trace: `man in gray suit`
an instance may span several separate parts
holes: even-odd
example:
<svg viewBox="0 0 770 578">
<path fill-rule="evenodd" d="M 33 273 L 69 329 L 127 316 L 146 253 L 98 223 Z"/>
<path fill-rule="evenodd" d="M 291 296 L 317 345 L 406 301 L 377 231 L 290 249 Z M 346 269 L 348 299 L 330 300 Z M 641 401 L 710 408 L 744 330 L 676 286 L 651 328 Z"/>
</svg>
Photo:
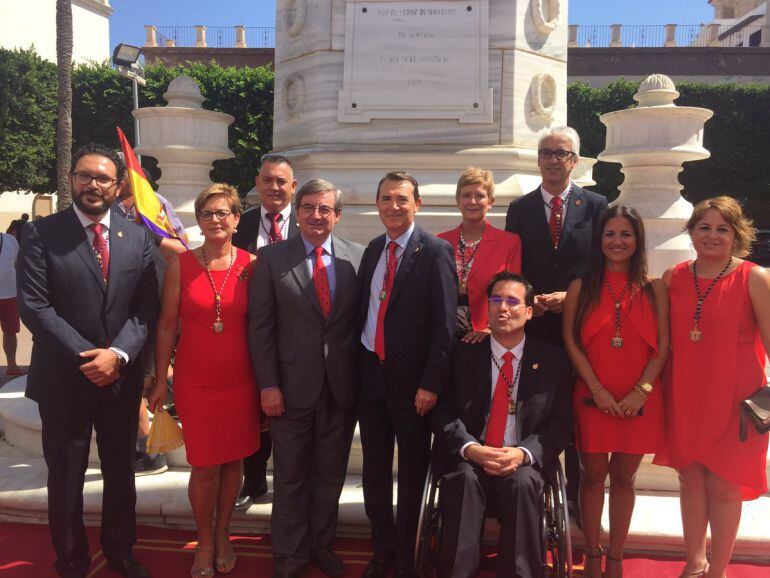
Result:
<svg viewBox="0 0 770 578">
<path fill-rule="evenodd" d="M 356 274 L 363 252 L 363 246 L 331 235 L 333 228 L 340 221 L 342 202 L 341 193 L 332 183 L 314 178 L 297 191 L 295 205 L 301 235 L 279 243 L 262 247 L 258 253 L 258 263 L 250 284 L 250 349 L 264 412 L 269 417 L 274 459 L 274 486 L 271 528 L 276 578 L 299 577 L 310 561 L 329 577 L 344 574 L 343 562 L 330 549 L 335 534 L 339 499 L 344 483 L 354 424 L 353 409 L 356 397 L 356 323 L 357 307 Z"/>
</svg>

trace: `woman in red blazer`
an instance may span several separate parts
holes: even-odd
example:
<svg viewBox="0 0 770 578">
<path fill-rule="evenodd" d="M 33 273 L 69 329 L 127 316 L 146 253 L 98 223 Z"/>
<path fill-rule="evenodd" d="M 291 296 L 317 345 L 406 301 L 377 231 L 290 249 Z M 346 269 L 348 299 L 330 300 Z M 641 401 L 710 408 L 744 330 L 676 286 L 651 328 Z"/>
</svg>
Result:
<svg viewBox="0 0 770 578">
<path fill-rule="evenodd" d="M 521 244 L 519 236 L 494 227 L 486 219 L 486 214 L 495 202 L 492 171 L 471 167 L 462 172 L 459 178 L 456 191 L 456 201 L 462 216 L 462 223 L 456 228 L 437 235 L 453 244 L 455 251 L 455 260 L 459 283 L 457 322 L 457 336 L 466 342 L 479 342 L 489 334 L 487 307 L 487 286 L 491 278 L 498 272 L 505 270 L 519 273 L 521 269 Z"/>
</svg>

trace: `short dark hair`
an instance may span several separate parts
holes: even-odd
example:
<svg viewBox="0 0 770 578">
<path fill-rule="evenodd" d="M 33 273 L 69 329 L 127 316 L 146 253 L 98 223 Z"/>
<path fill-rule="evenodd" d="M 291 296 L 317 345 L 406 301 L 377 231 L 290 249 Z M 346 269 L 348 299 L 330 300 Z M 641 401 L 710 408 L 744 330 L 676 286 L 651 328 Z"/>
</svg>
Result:
<svg viewBox="0 0 770 578">
<path fill-rule="evenodd" d="M 332 183 L 323 179 L 312 179 L 300 187 L 295 196 L 295 207 L 297 211 L 302 203 L 303 198 L 307 195 L 330 191 L 334 193 L 335 204 L 334 208 L 337 213 L 342 209 L 342 204 L 343 204 L 341 191 Z"/>
<path fill-rule="evenodd" d="M 30 217 L 28 213 L 22 213 L 21 215 L 21 219 L 27 221 L 25 220 L 29 220 Z"/>
<path fill-rule="evenodd" d="M 420 198 L 418 184 L 417 180 L 412 175 L 405 171 L 391 171 L 386 174 L 379 182 L 377 187 L 376 198 L 378 200 L 382 183 L 387 180 L 399 182 L 408 182 L 412 184 L 413 188 L 413 195 L 415 202 Z"/>
<path fill-rule="evenodd" d="M 526 278 L 519 274 L 505 270 L 497 273 L 493 276 L 487 287 L 487 293 L 488 297 L 491 297 L 494 288 L 497 283 L 504 282 L 512 282 L 522 284 L 525 289 L 525 305 L 529 307 L 534 306 L 535 296 L 534 288 Z"/>
<path fill-rule="evenodd" d="M 90 143 L 81 147 L 72 155 L 70 173 L 74 172 L 78 162 L 83 156 L 92 155 L 96 155 L 105 157 L 112 161 L 116 169 L 116 178 L 118 182 L 122 181 L 125 174 L 126 167 L 124 162 L 121 158 L 116 150 L 99 143 Z"/>
<path fill-rule="evenodd" d="M 265 163 L 275 164 L 287 164 L 293 171 L 293 166 L 289 158 L 283 155 L 275 153 L 267 153 L 260 158 L 260 170 Z"/>
</svg>

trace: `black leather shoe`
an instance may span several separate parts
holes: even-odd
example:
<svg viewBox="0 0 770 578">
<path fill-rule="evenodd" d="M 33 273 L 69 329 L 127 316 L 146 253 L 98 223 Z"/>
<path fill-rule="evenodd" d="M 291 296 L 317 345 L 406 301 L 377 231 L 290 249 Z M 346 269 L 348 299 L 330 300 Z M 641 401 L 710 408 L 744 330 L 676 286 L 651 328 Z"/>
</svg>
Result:
<svg viewBox="0 0 770 578">
<path fill-rule="evenodd" d="M 246 490 L 242 489 L 237 498 L 235 502 L 234 509 L 239 511 L 246 510 L 253 504 L 253 498 L 251 494 Z"/>
<path fill-rule="evenodd" d="M 412 564 L 399 564 L 396 569 L 394 573 L 394 578 L 416 578 Z"/>
<path fill-rule="evenodd" d="M 345 571 L 345 567 L 342 561 L 332 550 L 327 548 L 315 551 L 311 556 L 311 562 L 324 574 L 329 577 L 335 577 L 342 576 Z"/>
<path fill-rule="evenodd" d="M 393 565 L 393 560 L 389 557 L 375 555 L 373 559 L 369 563 L 364 570 L 361 578 L 384 578 L 387 576 L 389 568 Z"/>
<path fill-rule="evenodd" d="M 256 488 L 251 494 L 252 500 L 260 497 L 268 493 L 268 488 L 267 481 Z"/>
<path fill-rule="evenodd" d="M 128 557 L 118 560 L 108 560 L 107 564 L 110 569 L 122 575 L 126 578 L 150 578 L 150 575 L 146 569 L 133 557 Z"/>
</svg>

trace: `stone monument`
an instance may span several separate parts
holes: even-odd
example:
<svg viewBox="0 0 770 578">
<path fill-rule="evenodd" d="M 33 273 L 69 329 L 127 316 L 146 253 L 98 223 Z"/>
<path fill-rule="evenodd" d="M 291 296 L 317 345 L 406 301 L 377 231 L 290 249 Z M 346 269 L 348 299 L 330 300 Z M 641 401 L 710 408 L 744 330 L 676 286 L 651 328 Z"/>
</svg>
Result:
<svg viewBox="0 0 770 578">
<path fill-rule="evenodd" d="M 567 0 L 277 0 L 275 68 L 274 150 L 291 157 L 299 182 L 321 176 L 337 184 L 346 194 L 345 216 L 340 225 L 345 236 L 368 241 L 381 227 L 373 205 L 377 182 L 385 172 L 397 169 L 408 170 L 419 180 L 424 203 L 419 222 L 434 232 L 458 224 L 454 193 L 458 174 L 470 165 L 494 170 L 497 186 L 498 216 L 512 197 L 530 191 L 541 181 L 536 163 L 537 132 L 546 126 L 566 124 Z M 591 159 L 581 166 L 590 175 Z M 581 182 L 593 184 L 589 176 Z"/>
</svg>

